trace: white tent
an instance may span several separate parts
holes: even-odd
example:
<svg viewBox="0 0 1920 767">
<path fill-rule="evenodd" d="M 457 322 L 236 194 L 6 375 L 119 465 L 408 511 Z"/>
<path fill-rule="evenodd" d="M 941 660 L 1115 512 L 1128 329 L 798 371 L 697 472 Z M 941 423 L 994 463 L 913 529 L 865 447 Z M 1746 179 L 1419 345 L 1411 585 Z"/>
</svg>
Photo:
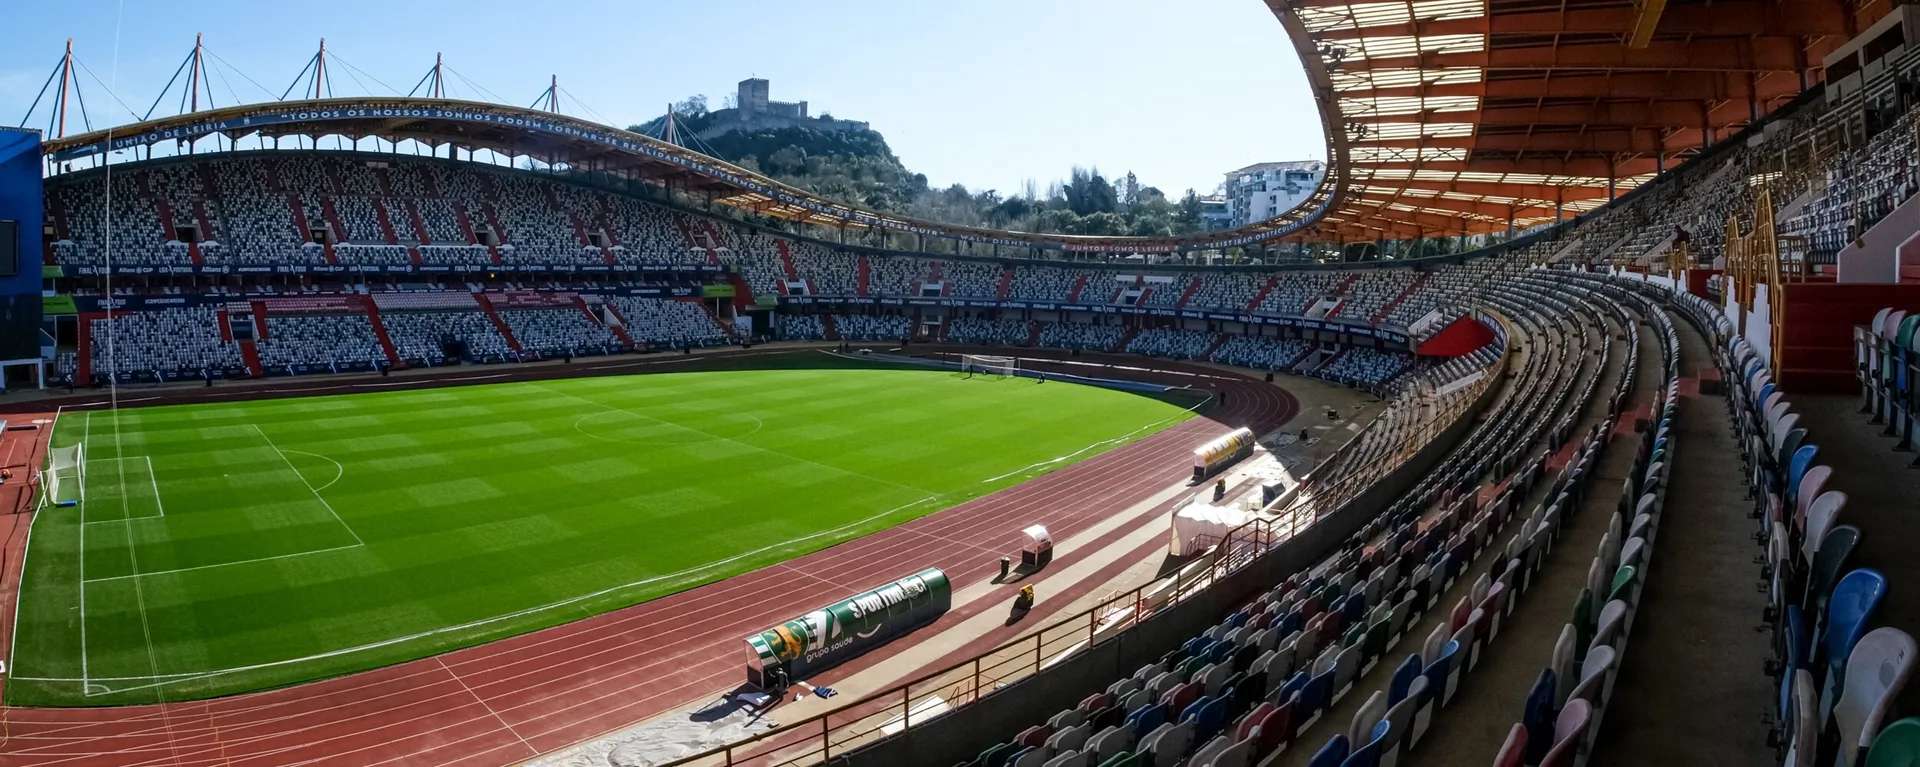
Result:
<svg viewBox="0 0 1920 767">
<path fill-rule="evenodd" d="M 1242 510 L 1228 506 L 1214 506 L 1196 499 L 1173 512 L 1171 523 L 1171 538 L 1169 542 L 1169 554 L 1173 556 L 1184 556 L 1201 552 L 1221 542 L 1229 532 L 1247 522 L 1250 516 Z"/>
</svg>

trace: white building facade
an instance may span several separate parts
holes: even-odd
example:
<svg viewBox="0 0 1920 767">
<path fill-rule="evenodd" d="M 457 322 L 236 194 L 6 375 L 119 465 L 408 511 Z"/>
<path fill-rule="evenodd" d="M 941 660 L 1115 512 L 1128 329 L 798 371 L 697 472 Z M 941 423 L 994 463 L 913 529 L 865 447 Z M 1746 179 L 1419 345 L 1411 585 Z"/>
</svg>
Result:
<svg viewBox="0 0 1920 767">
<path fill-rule="evenodd" d="M 1244 226 L 1276 216 L 1293 208 L 1306 200 L 1318 186 L 1326 173 L 1326 164 L 1320 161 L 1307 160 L 1255 164 L 1226 174 L 1224 189 L 1233 228 Z"/>
</svg>

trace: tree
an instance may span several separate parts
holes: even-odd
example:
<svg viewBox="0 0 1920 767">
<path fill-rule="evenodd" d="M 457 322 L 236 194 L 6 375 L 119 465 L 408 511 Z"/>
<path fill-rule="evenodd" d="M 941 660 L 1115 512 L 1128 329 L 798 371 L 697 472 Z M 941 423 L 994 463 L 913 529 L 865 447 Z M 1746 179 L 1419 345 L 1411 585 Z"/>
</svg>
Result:
<svg viewBox="0 0 1920 767">
<path fill-rule="evenodd" d="M 1202 224 L 1201 214 L 1202 204 L 1199 196 L 1194 189 L 1189 188 L 1179 203 L 1177 215 L 1175 219 L 1176 231 L 1181 234 L 1187 234 L 1200 231 Z"/>
<path fill-rule="evenodd" d="M 674 105 L 674 113 L 681 118 L 699 118 L 708 115 L 708 108 L 707 97 L 703 94 L 697 94 Z"/>
<path fill-rule="evenodd" d="M 1129 208 L 1140 202 L 1142 188 L 1134 172 L 1130 171 L 1126 174 L 1121 188 L 1122 192 L 1121 202 Z"/>
</svg>

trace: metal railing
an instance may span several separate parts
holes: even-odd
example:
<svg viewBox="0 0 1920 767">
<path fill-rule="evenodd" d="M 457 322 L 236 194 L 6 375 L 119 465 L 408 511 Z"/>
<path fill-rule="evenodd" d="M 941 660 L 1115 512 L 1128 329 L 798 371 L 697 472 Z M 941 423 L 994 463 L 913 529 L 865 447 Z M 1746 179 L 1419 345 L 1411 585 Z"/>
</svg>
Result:
<svg viewBox="0 0 1920 767">
<path fill-rule="evenodd" d="M 1319 466 L 1302 479 L 1303 492 L 1275 516 L 1254 519 L 1228 532 L 1206 556 L 1167 579 L 1158 580 L 1104 600 L 1092 608 L 1048 625 L 969 660 L 920 677 L 836 709 L 745 740 L 673 761 L 667 767 L 797 767 L 815 764 L 927 722 L 952 709 L 974 703 L 1002 687 L 1027 679 L 1061 660 L 1131 628 L 1239 570 L 1293 537 L 1401 466 L 1469 411 L 1469 407 L 1496 377 L 1491 376 L 1434 410 L 1392 448 L 1321 482 Z M 1381 423 L 1378 418 L 1319 465 L 1338 468 L 1350 451 L 1358 451 Z M 1304 492 L 1307 482 L 1315 485 L 1311 492 Z"/>
</svg>

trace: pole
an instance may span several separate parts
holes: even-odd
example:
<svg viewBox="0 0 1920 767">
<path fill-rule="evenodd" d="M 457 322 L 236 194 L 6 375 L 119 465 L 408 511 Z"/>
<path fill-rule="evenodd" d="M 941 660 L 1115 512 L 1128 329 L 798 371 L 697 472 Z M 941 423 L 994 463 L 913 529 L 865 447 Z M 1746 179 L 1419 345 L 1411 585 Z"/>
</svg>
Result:
<svg viewBox="0 0 1920 767">
<path fill-rule="evenodd" d="M 557 73 L 551 76 L 549 95 L 549 111 L 555 113 L 559 113 L 558 98 Z"/>
<path fill-rule="evenodd" d="M 189 88 L 191 95 L 190 100 L 191 104 L 189 112 L 198 112 L 198 94 L 202 63 L 202 33 L 196 33 L 196 43 L 193 49 Z"/>
<path fill-rule="evenodd" d="M 434 69 L 434 73 L 433 98 L 444 98 L 443 79 L 443 54 L 436 52 L 436 63 Z"/>
<path fill-rule="evenodd" d="M 314 99 L 324 98 L 324 74 L 326 54 L 326 44 L 325 39 L 321 37 L 318 53 L 316 57 L 316 65 L 314 82 L 315 86 Z"/>
<path fill-rule="evenodd" d="M 66 44 L 66 50 L 61 68 L 61 83 L 57 107 L 58 119 L 58 127 L 56 138 L 64 138 L 67 114 L 67 101 L 72 68 L 73 55 L 72 50 L 73 46 L 72 39 L 68 38 Z"/>
</svg>

